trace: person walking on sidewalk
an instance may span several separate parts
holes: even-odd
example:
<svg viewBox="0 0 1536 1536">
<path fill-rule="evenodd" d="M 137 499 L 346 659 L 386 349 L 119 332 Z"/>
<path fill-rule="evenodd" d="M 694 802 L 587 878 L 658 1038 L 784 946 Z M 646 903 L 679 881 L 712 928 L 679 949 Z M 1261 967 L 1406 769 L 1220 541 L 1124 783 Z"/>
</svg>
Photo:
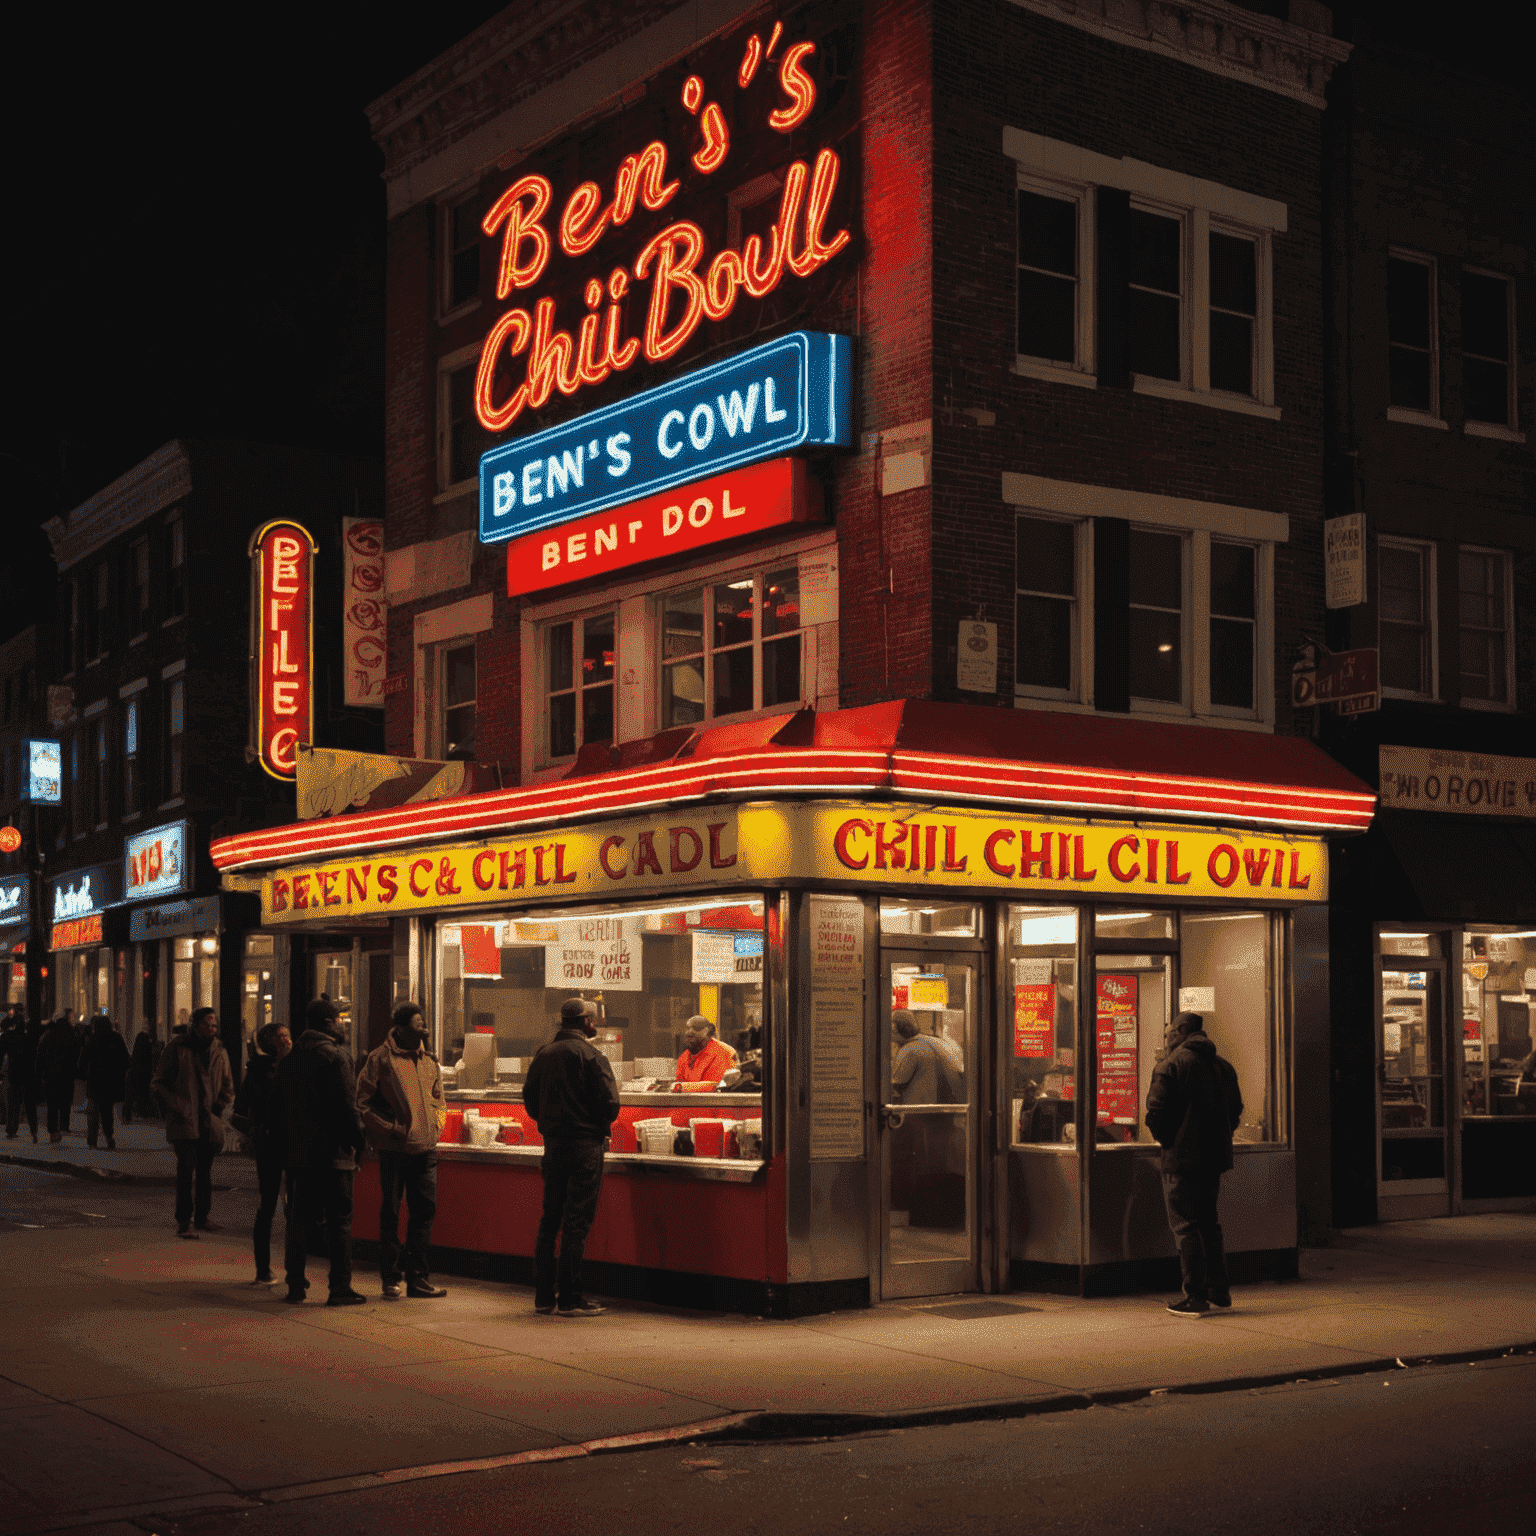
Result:
<svg viewBox="0 0 1536 1536">
<path fill-rule="evenodd" d="M 125 1099 L 124 1124 L 129 1123 L 129 1103 L 141 1119 L 153 1118 L 152 1081 L 157 1059 L 154 1039 L 149 1029 L 141 1029 L 136 1037 L 131 1051 L 129 1075 L 127 1088 L 129 1097 Z"/>
<path fill-rule="evenodd" d="M 70 1018 L 72 1010 L 66 1009 L 64 1013 L 53 1019 L 42 1034 L 36 1052 L 36 1074 L 39 1087 L 47 1105 L 47 1127 L 51 1143 L 59 1143 L 70 1130 L 70 1121 L 80 1043 Z"/>
<path fill-rule="evenodd" d="M 271 1230 L 283 1182 L 286 1153 L 286 1141 L 276 1086 L 276 1069 L 293 1048 L 287 1025 L 267 1023 L 257 1031 L 232 1114 L 232 1125 L 250 1140 L 258 1176 L 259 1202 L 252 1233 L 256 1277 L 253 1284 L 264 1285 L 276 1283 L 270 1260 Z"/>
<path fill-rule="evenodd" d="M 408 1001 L 395 1009 L 386 1041 L 368 1055 L 358 1078 L 358 1101 L 362 1120 L 379 1160 L 380 1198 L 379 1258 L 383 1297 L 397 1300 L 403 1292 L 410 1298 L 438 1298 L 448 1293 L 431 1281 L 428 1259 L 436 1200 L 438 1155 L 436 1147 L 446 1116 L 439 1064 L 427 1047 L 427 1029 L 420 1006 Z M 409 1213 L 403 1258 L 399 1238 L 399 1215 L 403 1195 Z"/>
<path fill-rule="evenodd" d="M 41 1027 L 21 1013 L 17 1024 L 0 1036 L 0 1072 L 7 1081 L 6 1139 L 16 1139 L 21 1119 L 25 1114 L 34 1144 L 39 1140 L 37 1110 L 39 1093 L 36 1076 L 36 1054 L 43 1031 Z"/>
<path fill-rule="evenodd" d="M 543 1206 L 535 1243 L 535 1310 L 544 1315 L 558 1311 L 562 1317 L 594 1317 L 607 1310 L 586 1300 L 581 1289 L 581 1266 L 586 1240 L 595 1219 L 611 1127 L 619 1112 L 620 1099 L 611 1063 L 591 1042 L 597 1031 L 595 1005 L 576 996 L 561 1003 L 558 1031 L 553 1041 L 540 1048 L 530 1063 L 523 1092 L 523 1103 L 535 1120 L 544 1143 L 541 1171 L 544 1187 Z M 557 1276 L 555 1252 L 557 1234 L 560 1246 Z"/>
<path fill-rule="evenodd" d="M 97 1148 L 99 1135 L 104 1133 L 108 1150 L 115 1150 L 113 1107 L 125 1099 L 130 1058 L 127 1046 L 106 1013 L 98 1013 L 91 1021 L 90 1033 L 80 1053 L 76 1076 L 85 1080 L 87 1095 L 86 1115 L 88 1144 L 93 1149 Z"/>
<path fill-rule="evenodd" d="M 323 1215 L 329 1252 L 329 1306 L 359 1305 L 367 1299 L 352 1287 L 352 1239 L 353 1189 L 358 1155 L 366 1144 L 356 1102 L 356 1075 L 351 1056 L 342 1043 L 339 1009 L 324 996 L 310 1002 L 306 1011 L 306 1027 L 292 1051 L 278 1066 L 276 1081 L 280 1099 L 291 1193 L 285 1235 L 286 1301 L 299 1305 L 306 1299 L 306 1234 L 311 1221 Z"/>
<path fill-rule="evenodd" d="M 220 1230 L 210 1217 L 212 1160 L 224 1144 L 225 1114 L 235 1094 L 227 1053 L 218 1038 L 218 1022 L 214 1008 L 204 1006 L 195 1011 L 187 1032 L 174 1037 L 165 1049 L 154 1079 L 155 1092 L 164 1114 L 167 1140 L 175 1150 L 177 1160 L 175 1210 L 177 1236 L 188 1240 L 202 1232 Z"/>
<path fill-rule="evenodd" d="M 1224 1310 L 1232 1304 L 1218 1209 L 1220 1179 L 1233 1165 L 1233 1134 L 1239 1124 L 1243 1106 L 1236 1073 L 1204 1032 L 1202 1015 L 1182 1011 L 1167 1028 L 1165 1058 L 1154 1068 L 1146 1102 L 1146 1124 L 1161 1146 L 1161 1174 L 1168 1220 L 1178 1248 L 1184 1293 L 1166 1309 L 1175 1316 L 1200 1317 L 1213 1305 Z"/>
</svg>

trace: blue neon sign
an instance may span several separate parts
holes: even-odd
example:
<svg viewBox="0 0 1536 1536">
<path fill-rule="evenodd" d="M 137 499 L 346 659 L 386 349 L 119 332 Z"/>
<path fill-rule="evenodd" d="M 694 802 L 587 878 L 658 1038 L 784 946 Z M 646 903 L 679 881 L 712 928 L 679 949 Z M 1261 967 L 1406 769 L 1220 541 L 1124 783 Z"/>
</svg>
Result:
<svg viewBox="0 0 1536 1536">
<path fill-rule="evenodd" d="M 488 451 L 479 464 L 479 532 L 482 543 L 497 543 L 810 445 L 847 447 L 851 442 L 852 342 L 845 336 L 801 331 L 786 335 L 618 403 Z"/>
</svg>

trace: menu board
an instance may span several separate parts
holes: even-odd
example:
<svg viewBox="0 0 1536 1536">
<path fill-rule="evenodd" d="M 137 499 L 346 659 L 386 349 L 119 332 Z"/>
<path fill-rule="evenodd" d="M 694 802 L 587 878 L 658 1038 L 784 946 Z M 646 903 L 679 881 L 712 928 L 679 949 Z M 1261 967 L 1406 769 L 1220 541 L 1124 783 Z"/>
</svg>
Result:
<svg viewBox="0 0 1536 1536">
<path fill-rule="evenodd" d="M 1097 1118 L 1099 1123 L 1134 1123 L 1138 1117 L 1138 978 L 1134 975 L 1103 974 L 1097 978 Z"/>
<path fill-rule="evenodd" d="M 552 990 L 642 991 L 642 947 L 637 923 L 633 919 L 591 918 L 558 922 L 556 941 L 544 944 L 545 988 Z"/>
<path fill-rule="evenodd" d="M 859 901 L 815 896 L 809 898 L 811 966 L 810 985 L 811 1060 L 810 1065 L 810 1157 L 814 1160 L 852 1160 L 865 1156 L 864 985 L 864 907 Z"/>
<path fill-rule="evenodd" d="M 1054 1040 L 1056 989 L 1054 983 L 1017 985 L 1015 991 L 1014 1058 L 1050 1058 L 1054 1052 Z"/>
</svg>

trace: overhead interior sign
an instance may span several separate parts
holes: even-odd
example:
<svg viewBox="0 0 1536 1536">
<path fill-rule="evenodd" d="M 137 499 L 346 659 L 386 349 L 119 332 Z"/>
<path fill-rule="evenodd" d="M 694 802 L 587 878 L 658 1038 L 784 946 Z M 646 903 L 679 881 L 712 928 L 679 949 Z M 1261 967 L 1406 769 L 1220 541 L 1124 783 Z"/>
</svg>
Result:
<svg viewBox="0 0 1536 1536">
<path fill-rule="evenodd" d="M 292 781 L 297 775 L 297 744 L 311 740 L 313 712 L 313 562 L 317 547 L 307 530 L 293 521 L 281 520 L 266 524 L 253 535 L 248 549 L 252 560 L 252 655 L 256 753 L 263 769 L 275 778 Z"/>
<path fill-rule="evenodd" d="M 479 465 L 479 529 L 482 542 L 495 543 L 633 502 L 747 464 L 758 463 L 808 445 L 848 446 L 851 441 L 851 339 L 842 336 L 802 331 L 788 334 L 613 405 L 486 452 Z"/>
<path fill-rule="evenodd" d="M 582 518 L 553 530 L 526 535 L 507 545 L 508 595 L 516 596 L 611 572 L 666 555 L 693 550 L 764 529 L 820 517 L 822 502 L 821 491 L 802 460 L 783 458 L 739 469 L 629 504 L 616 511 Z"/>
<path fill-rule="evenodd" d="M 183 892 L 190 889 L 189 823 L 184 820 L 145 830 L 125 840 L 124 887 L 126 899 L 133 900 Z"/>
</svg>

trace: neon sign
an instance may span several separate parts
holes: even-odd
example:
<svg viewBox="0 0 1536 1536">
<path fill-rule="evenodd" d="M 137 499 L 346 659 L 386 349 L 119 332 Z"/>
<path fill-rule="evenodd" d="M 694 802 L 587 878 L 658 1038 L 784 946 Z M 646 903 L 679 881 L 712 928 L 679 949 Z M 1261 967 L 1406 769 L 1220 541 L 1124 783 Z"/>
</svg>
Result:
<svg viewBox="0 0 1536 1536">
<path fill-rule="evenodd" d="M 146 830 L 127 839 L 125 845 L 125 889 L 130 900 L 178 892 L 190 889 L 189 825 L 185 820 Z"/>
<path fill-rule="evenodd" d="M 850 233 L 826 229 L 842 162 L 834 150 L 822 147 L 811 164 L 795 159 L 784 175 L 777 218 L 766 237 L 755 234 L 710 256 L 704 231 L 689 219 L 672 222 L 649 239 L 628 268 L 616 265 L 604 279 L 593 275 L 583 289 L 587 312 L 572 331 L 556 327 L 556 299 L 547 295 L 503 312 L 484 338 L 476 377 L 475 413 L 487 432 L 505 432 L 525 409 L 542 409 L 556 391 L 568 398 L 631 367 L 640 357 L 660 363 L 680 352 L 705 318 L 719 322 L 731 314 L 741 294 L 764 299 L 789 276 L 808 278 L 850 244 Z M 583 181 L 570 193 L 552 225 L 553 185 L 540 174 L 523 175 L 496 200 L 481 221 L 485 235 L 501 239 L 495 295 L 500 301 L 542 280 L 557 248 L 570 259 L 585 256 L 641 209 L 655 213 L 669 205 L 682 183 L 667 177 L 668 146 L 656 139 L 618 164 L 608 199 L 596 181 Z M 783 26 L 776 23 L 766 45 L 753 33 L 735 75 L 737 88 L 746 91 L 766 64 L 774 65 L 781 102 L 766 115 L 769 128 L 786 135 L 805 121 L 815 104 L 817 87 L 805 68 L 817 46 L 811 42 L 794 43 L 775 61 Z M 688 162 L 701 175 L 711 175 L 727 161 L 731 143 L 726 117 L 717 101 L 706 102 L 704 81 L 692 74 L 683 85 L 682 106 L 698 120 L 702 142 Z M 651 283 L 642 335 L 623 336 L 623 310 L 632 286 Z M 497 372 L 507 358 L 526 358 L 523 381 L 512 393 L 498 394 Z"/>
<path fill-rule="evenodd" d="M 851 442 L 851 339 L 823 333 L 795 332 L 568 422 L 487 451 L 479 465 L 479 529 L 482 542 L 494 543 L 601 511 L 736 467 L 781 455 L 806 444 L 846 446 Z"/>
<path fill-rule="evenodd" d="M 311 740 L 313 715 L 312 638 L 313 560 L 317 547 L 309 532 L 293 521 L 281 520 L 264 525 L 251 538 L 249 549 L 253 562 L 252 653 L 256 754 L 264 770 L 277 779 L 294 780 L 297 769 L 297 744 Z"/>
</svg>

